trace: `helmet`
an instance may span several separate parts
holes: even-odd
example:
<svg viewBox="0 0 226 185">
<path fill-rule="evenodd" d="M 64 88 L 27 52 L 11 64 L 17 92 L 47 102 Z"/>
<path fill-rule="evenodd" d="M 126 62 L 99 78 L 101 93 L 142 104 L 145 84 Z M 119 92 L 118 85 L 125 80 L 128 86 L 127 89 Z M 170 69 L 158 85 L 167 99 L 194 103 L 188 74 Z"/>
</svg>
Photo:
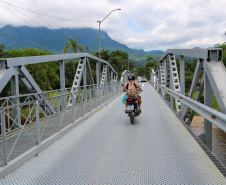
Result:
<svg viewBox="0 0 226 185">
<path fill-rule="evenodd" d="M 131 74 L 128 76 L 128 80 L 135 80 L 135 75 Z"/>
</svg>

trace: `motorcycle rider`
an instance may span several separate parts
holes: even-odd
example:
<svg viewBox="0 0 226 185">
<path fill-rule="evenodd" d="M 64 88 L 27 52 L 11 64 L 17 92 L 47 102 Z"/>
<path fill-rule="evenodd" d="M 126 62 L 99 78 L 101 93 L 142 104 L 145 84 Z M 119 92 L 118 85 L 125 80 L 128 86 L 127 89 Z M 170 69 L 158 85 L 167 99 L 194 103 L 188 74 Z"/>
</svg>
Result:
<svg viewBox="0 0 226 185">
<path fill-rule="evenodd" d="M 140 83 L 135 82 L 135 75 L 132 74 L 128 76 L 128 82 L 124 84 L 123 89 L 122 87 L 123 92 L 128 91 L 128 89 L 134 88 L 138 89 L 137 88 L 142 92 L 143 91 L 139 84 Z M 135 98 L 137 99 L 140 112 L 141 112 L 141 98 L 136 92 Z M 129 98 L 127 94 L 129 93 L 126 93 L 125 102 L 126 111 L 125 109 L 126 114 L 128 112 L 127 107 L 127 99 Z"/>
</svg>

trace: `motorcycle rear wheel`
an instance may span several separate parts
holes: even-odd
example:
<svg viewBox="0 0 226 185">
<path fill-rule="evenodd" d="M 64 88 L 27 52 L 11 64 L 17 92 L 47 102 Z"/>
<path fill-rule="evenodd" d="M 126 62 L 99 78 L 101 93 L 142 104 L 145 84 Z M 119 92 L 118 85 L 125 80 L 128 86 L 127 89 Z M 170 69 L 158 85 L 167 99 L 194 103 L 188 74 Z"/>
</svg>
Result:
<svg viewBox="0 0 226 185">
<path fill-rule="evenodd" d="M 134 124 L 134 117 L 133 112 L 129 112 L 129 115 L 131 124 Z"/>
</svg>

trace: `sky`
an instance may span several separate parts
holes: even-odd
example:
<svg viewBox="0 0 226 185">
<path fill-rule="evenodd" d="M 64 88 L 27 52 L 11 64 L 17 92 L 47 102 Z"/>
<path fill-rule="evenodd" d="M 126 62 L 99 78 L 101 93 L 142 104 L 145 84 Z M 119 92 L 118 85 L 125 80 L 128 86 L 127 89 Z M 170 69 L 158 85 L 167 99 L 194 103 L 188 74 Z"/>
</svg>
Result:
<svg viewBox="0 0 226 185">
<path fill-rule="evenodd" d="M 100 28 L 108 33 L 111 38 L 134 49 L 142 49 L 146 51 L 156 50 L 179 49 L 191 49 L 195 47 L 205 48 L 212 47 L 218 43 L 222 43 L 226 41 L 226 10 L 226 0 L 154 0 L 77 0 L 17 0 L 0 0 L 0 28 L 6 25 L 21 26 L 27 25 L 33 27 L 45 26 L 52 29 L 63 28 L 90 28 L 99 29 L 98 20 L 102 21 L 112 10 L 120 8 L 121 10 L 114 11 L 101 23 Z M 26 9 L 40 13 L 38 14 L 23 9 Z M 51 15 L 52 17 L 45 16 L 40 14 Z M 62 19 L 52 18 L 57 17 Z"/>
</svg>

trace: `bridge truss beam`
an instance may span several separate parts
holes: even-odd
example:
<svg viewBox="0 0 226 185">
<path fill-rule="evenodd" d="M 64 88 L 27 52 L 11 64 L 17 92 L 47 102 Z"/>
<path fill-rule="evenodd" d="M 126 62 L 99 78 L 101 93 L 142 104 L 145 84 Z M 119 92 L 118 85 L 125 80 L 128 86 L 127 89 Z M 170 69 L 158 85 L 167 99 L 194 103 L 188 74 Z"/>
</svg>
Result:
<svg viewBox="0 0 226 185">
<path fill-rule="evenodd" d="M 55 61 L 59 61 L 60 73 L 60 80 L 61 94 L 66 94 L 65 83 L 65 60 L 78 58 L 79 62 L 74 79 L 72 86 L 71 94 L 74 94 L 74 99 L 76 99 L 77 93 L 81 85 L 81 81 L 83 77 L 83 83 L 84 97 L 85 101 L 88 95 L 86 86 L 88 81 L 89 84 L 93 90 L 96 85 L 99 90 L 100 83 L 99 78 L 101 63 L 106 67 L 112 76 L 119 76 L 112 66 L 106 61 L 94 56 L 87 53 L 75 53 L 71 54 L 50 55 L 40 56 L 27 57 L 11 58 L 0 59 L 0 92 L 2 91 L 9 81 L 11 81 L 11 90 L 13 98 L 11 101 L 9 98 L 1 98 L 2 101 L 9 101 L 12 105 L 20 103 L 19 92 L 19 79 L 24 85 L 30 94 L 32 92 L 32 99 L 35 100 L 45 99 L 40 105 L 43 110 L 43 114 L 49 115 L 55 113 L 56 111 L 47 98 L 33 78 L 24 65 L 41 63 Z M 89 62 L 89 58 L 96 63 L 96 84 L 95 86 L 91 68 Z M 65 109 L 67 105 L 70 106 L 73 98 L 70 95 L 68 102 L 64 96 L 60 105 Z M 17 108 L 19 109 L 13 111 L 15 116 L 14 115 L 14 119 L 21 119 L 17 116 L 21 109 Z M 111 82 L 110 78 L 107 77 L 103 85 Z M 15 121 L 18 123 L 20 121 Z M 26 101 L 28 100 L 26 97 Z M 97 94 L 98 95 L 98 89 Z"/>
<path fill-rule="evenodd" d="M 204 91 L 204 104 L 203 106 L 199 104 L 201 110 L 205 106 L 212 107 L 212 92 L 213 92 L 217 100 L 221 113 L 225 120 L 226 112 L 226 88 L 225 83 L 226 75 L 226 71 L 225 67 L 222 62 L 222 49 L 168 49 L 165 53 L 160 59 L 157 68 L 156 72 L 153 70 L 151 70 L 150 78 L 154 88 L 158 90 L 163 97 L 170 105 L 181 117 L 190 127 L 195 112 L 199 112 L 188 103 L 185 104 L 180 98 L 176 97 L 175 94 L 180 97 L 185 96 L 185 56 L 197 58 L 198 61 L 196 67 L 193 78 L 188 97 L 189 102 L 199 102 Z M 225 131 L 226 129 L 226 122 L 222 121 L 216 121 L 216 115 L 212 115 L 211 112 L 204 114 L 201 113 L 205 120 L 205 131 L 204 136 L 200 136 L 203 140 L 210 150 L 212 150 L 212 123 L 216 124 L 220 128 Z M 180 80 L 177 70 L 176 64 L 175 55 L 179 55 L 180 75 Z M 172 102 L 173 97 L 175 99 L 175 103 Z M 171 89 L 166 92 L 166 88 Z M 176 94 L 169 93 L 171 91 Z M 210 109 L 214 112 L 216 110 Z M 217 115 L 221 117 L 222 115 Z M 209 118 L 212 116 L 212 119 Z"/>
</svg>

